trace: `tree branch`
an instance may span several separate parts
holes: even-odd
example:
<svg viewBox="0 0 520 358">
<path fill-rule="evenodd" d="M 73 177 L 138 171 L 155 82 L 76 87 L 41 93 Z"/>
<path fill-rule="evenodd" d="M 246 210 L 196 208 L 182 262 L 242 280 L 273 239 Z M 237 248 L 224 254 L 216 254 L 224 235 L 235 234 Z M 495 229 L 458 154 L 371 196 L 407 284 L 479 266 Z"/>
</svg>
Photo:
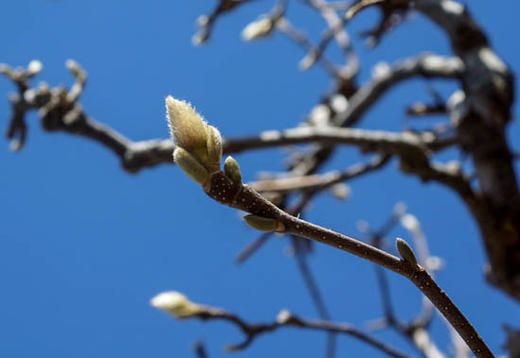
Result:
<svg viewBox="0 0 520 358">
<path fill-rule="evenodd" d="M 205 321 L 220 320 L 228 322 L 234 325 L 244 333 L 245 339 L 240 343 L 227 346 L 226 350 L 233 352 L 243 350 L 250 346 L 258 337 L 266 333 L 273 332 L 281 328 L 296 328 L 321 331 L 340 334 L 352 337 L 363 342 L 385 354 L 397 358 L 410 358 L 409 356 L 397 350 L 392 347 L 346 323 L 335 323 L 328 321 L 322 321 L 308 320 L 294 315 L 286 310 L 282 310 L 273 322 L 256 324 L 249 323 L 239 316 L 233 313 L 217 308 L 197 304 L 190 302 L 184 303 L 194 307 L 193 312 L 178 318 L 185 319 L 197 318 Z M 167 312 L 168 308 L 159 307 Z"/>
<path fill-rule="evenodd" d="M 249 183 L 250 186 L 259 192 L 277 192 L 286 193 L 295 191 L 316 192 L 324 190 L 336 184 L 344 182 L 358 177 L 376 170 L 380 169 L 389 162 L 390 155 L 377 155 L 372 160 L 367 163 L 361 163 L 355 164 L 342 171 L 332 171 L 327 173 L 304 176 L 283 178 L 271 179 L 263 180 Z"/>
<path fill-rule="evenodd" d="M 400 61 L 392 66 L 382 65 L 373 79 L 361 87 L 349 101 L 349 105 L 346 111 L 340 113 L 331 120 L 334 125 L 345 127 L 350 127 L 356 125 L 361 118 L 384 93 L 397 84 L 413 77 L 456 79 L 461 78 L 464 72 L 464 67 L 460 59 L 453 57 L 446 57 L 430 54 L 425 54 Z"/>
<path fill-rule="evenodd" d="M 481 205 L 470 207 L 479 225 L 490 263 L 491 269 L 488 273 L 488 280 L 495 285 L 518 300 L 520 296 L 520 193 L 513 163 L 513 155 L 506 138 L 506 128 L 511 119 L 511 108 L 514 96 L 514 84 L 513 75 L 507 66 L 492 49 L 486 35 L 470 14 L 465 6 L 453 0 L 416 0 L 416 9 L 442 28 L 450 38 L 452 49 L 463 62 L 465 70 L 461 80 L 464 91 L 451 100 L 451 121 L 457 125 L 458 135 L 462 148 L 471 155 L 475 169 L 482 198 Z"/>
<path fill-rule="evenodd" d="M 419 288 L 439 310 L 464 339 L 477 357 L 494 357 L 492 353 L 468 320 L 440 287 L 435 282 L 425 269 L 421 266 L 412 264 L 348 236 L 318 226 L 293 216 L 281 210 L 248 186 L 234 182 L 222 172 L 215 172 L 208 177 L 208 181 L 203 186 L 205 192 L 213 199 L 225 205 L 250 213 L 256 217 L 263 218 L 260 225 L 272 225 L 271 231 L 277 231 L 316 241 L 350 253 L 379 265 L 397 273 L 407 278 Z"/>
</svg>

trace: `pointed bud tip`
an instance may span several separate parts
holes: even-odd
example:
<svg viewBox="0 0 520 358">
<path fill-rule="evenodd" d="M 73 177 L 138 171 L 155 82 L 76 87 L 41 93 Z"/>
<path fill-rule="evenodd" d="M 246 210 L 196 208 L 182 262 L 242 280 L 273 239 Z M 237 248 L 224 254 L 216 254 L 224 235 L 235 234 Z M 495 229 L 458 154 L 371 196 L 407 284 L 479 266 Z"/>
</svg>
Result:
<svg viewBox="0 0 520 358">
<path fill-rule="evenodd" d="M 225 159 L 224 166 L 224 172 L 227 177 L 234 183 L 237 184 L 241 184 L 242 182 L 242 178 L 240 168 L 238 163 L 233 157 L 229 156 Z"/>
<path fill-rule="evenodd" d="M 181 147 L 176 147 L 173 154 L 174 161 L 190 178 L 200 185 L 204 185 L 208 179 L 209 174 L 206 168 L 193 156 L 188 152 Z"/>
<path fill-rule="evenodd" d="M 282 232 L 285 230 L 285 226 L 281 222 L 277 220 L 272 218 L 268 218 L 255 215 L 248 215 L 244 216 L 245 222 L 251 227 L 260 231 L 270 232 L 274 231 L 278 232 Z"/>
<path fill-rule="evenodd" d="M 415 254 L 412 249 L 406 241 L 401 238 L 396 238 L 396 247 L 402 259 L 412 265 L 416 266 L 417 264 L 417 260 Z"/>
</svg>

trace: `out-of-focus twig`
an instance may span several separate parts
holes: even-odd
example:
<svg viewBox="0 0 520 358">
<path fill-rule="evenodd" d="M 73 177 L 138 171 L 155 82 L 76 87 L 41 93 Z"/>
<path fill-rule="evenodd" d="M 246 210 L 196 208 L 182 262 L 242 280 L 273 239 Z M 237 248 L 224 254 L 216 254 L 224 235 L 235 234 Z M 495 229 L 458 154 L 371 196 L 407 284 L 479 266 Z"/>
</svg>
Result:
<svg viewBox="0 0 520 358">
<path fill-rule="evenodd" d="M 375 349 L 389 356 L 397 358 L 409 358 L 409 356 L 399 351 L 391 346 L 372 336 L 363 332 L 352 325 L 345 323 L 336 323 L 328 321 L 318 321 L 302 318 L 295 315 L 286 310 L 282 310 L 278 315 L 274 321 L 266 323 L 249 323 L 238 315 L 234 313 L 217 308 L 199 304 L 190 301 L 182 294 L 175 292 L 167 292 L 156 296 L 152 301 L 152 305 L 180 319 L 200 319 L 204 321 L 219 320 L 228 322 L 234 325 L 241 330 L 245 337 L 243 341 L 237 344 L 227 346 L 226 349 L 233 352 L 243 350 L 250 346 L 258 337 L 267 333 L 276 331 L 281 328 L 289 327 L 335 333 L 348 336 L 363 342 Z"/>
<path fill-rule="evenodd" d="M 193 348 L 197 358 L 208 358 L 208 354 L 207 353 L 204 344 L 200 341 L 195 342 L 195 343 Z"/>
<path fill-rule="evenodd" d="M 393 307 L 387 275 L 379 266 L 376 266 L 376 275 L 381 295 L 384 315 L 383 319 L 379 321 L 379 329 L 386 327 L 390 327 L 408 339 L 417 350 L 426 358 L 445 358 L 445 354 L 440 351 L 428 332 L 428 328 L 433 316 L 433 304 L 425 297 L 423 297 L 423 303 L 421 312 L 413 319 L 409 322 L 404 322 L 397 317 Z M 369 241 L 375 246 L 381 248 L 384 243 L 384 239 L 397 224 L 401 223 L 409 232 L 414 241 L 414 245 L 417 255 L 418 262 L 433 274 L 438 267 L 432 266 L 425 236 L 417 219 L 413 215 L 405 213 L 404 205 L 397 205 L 393 213 L 378 231 L 371 231 L 367 228 L 364 229 L 365 234 L 369 236 Z"/>
</svg>

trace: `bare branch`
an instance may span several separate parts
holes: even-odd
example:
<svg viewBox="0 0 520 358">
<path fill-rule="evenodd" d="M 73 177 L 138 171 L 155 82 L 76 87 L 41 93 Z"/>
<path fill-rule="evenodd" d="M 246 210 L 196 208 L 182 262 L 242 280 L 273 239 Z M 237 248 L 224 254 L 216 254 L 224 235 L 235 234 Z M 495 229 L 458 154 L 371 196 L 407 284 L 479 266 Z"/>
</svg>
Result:
<svg viewBox="0 0 520 358">
<path fill-rule="evenodd" d="M 199 31 L 194 35 L 192 40 L 195 45 L 200 45 L 208 41 L 211 35 L 216 21 L 220 16 L 233 10 L 239 6 L 254 0 L 218 0 L 217 4 L 214 8 L 208 15 L 204 15 L 200 16 L 197 20 L 197 24 Z"/>
<path fill-rule="evenodd" d="M 276 22 L 276 27 L 280 33 L 285 34 L 287 37 L 307 51 L 313 51 L 315 48 L 315 46 L 308 38 L 304 33 L 299 31 L 292 26 L 288 19 L 283 18 Z M 340 72 L 333 63 L 324 56 L 320 57 L 320 63 L 322 64 L 324 69 L 331 77 L 336 78 L 341 76 Z"/>
<path fill-rule="evenodd" d="M 490 263 L 489 281 L 516 299 L 520 299 L 520 272 L 518 268 L 518 258 L 520 254 L 520 192 L 516 173 L 513 164 L 513 156 L 506 137 L 506 127 L 511 119 L 511 111 L 514 95 L 514 85 L 513 76 L 508 67 L 492 49 L 486 35 L 472 17 L 464 5 L 452 0 L 423 0 L 415 2 L 416 9 L 442 28 L 449 37 L 453 51 L 463 61 L 465 69 L 461 84 L 465 91 L 452 98 L 451 120 L 457 124 L 458 134 L 462 148 L 471 155 L 475 169 L 482 198 L 480 206 L 469 206 L 480 227 Z"/>
<path fill-rule="evenodd" d="M 331 122 L 335 125 L 345 127 L 356 125 L 361 118 L 384 93 L 395 85 L 403 81 L 414 77 L 421 76 L 425 78 L 448 78 L 456 79 L 462 76 L 464 68 L 460 59 L 451 57 L 445 57 L 429 54 L 424 54 L 414 58 L 410 58 L 399 62 L 394 65 L 385 67 L 384 70 L 378 70 L 376 76 L 369 82 L 361 87 L 349 101 L 349 105 L 346 111 L 338 114 Z"/>
<path fill-rule="evenodd" d="M 318 312 L 320 318 L 325 321 L 330 321 L 331 319 L 330 315 L 317 282 L 307 262 L 307 253 L 299 247 L 308 243 L 297 237 L 293 237 L 292 243 L 294 250 L 298 268 L 308 290 L 310 296 L 315 307 Z M 336 353 L 337 341 L 335 332 L 330 332 L 327 336 L 327 341 L 325 357 L 328 358 L 333 358 Z"/>
<path fill-rule="evenodd" d="M 327 23 L 330 31 L 330 29 L 340 29 L 334 32 L 334 37 L 338 46 L 343 52 L 345 56 L 345 66 L 341 72 L 341 78 L 345 81 L 350 81 L 359 73 L 359 59 L 353 50 L 349 35 L 343 27 L 341 18 L 338 15 L 335 8 L 330 6 L 330 3 L 323 0 L 306 0 L 305 2 L 320 13 Z M 307 49 L 309 53 L 306 58 L 310 61 L 307 65 L 312 65 L 316 60 L 320 60 L 325 55 L 319 50 L 318 46 L 313 48 Z"/>
<path fill-rule="evenodd" d="M 328 321 L 319 321 L 309 320 L 296 316 L 285 310 L 281 311 L 274 322 L 254 324 L 248 322 L 236 314 L 217 308 L 197 304 L 190 302 L 186 303 L 195 307 L 191 313 L 177 318 L 186 319 L 197 318 L 205 321 L 218 320 L 226 321 L 234 325 L 244 333 L 245 339 L 240 343 L 232 345 L 226 347 L 227 350 L 232 352 L 244 350 L 248 347 L 260 336 L 267 333 L 276 331 L 281 328 L 296 328 L 320 331 L 345 335 L 361 341 L 387 355 L 397 358 L 409 358 L 409 356 L 397 350 L 392 347 L 346 323 L 335 323 Z M 168 312 L 168 308 L 163 310 Z"/>
<path fill-rule="evenodd" d="M 205 192 L 213 199 L 223 204 L 249 213 L 256 217 L 262 218 L 261 223 L 258 228 L 267 224 L 272 228 L 266 231 L 277 231 L 316 241 L 350 253 L 391 270 L 407 278 L 417 286 L 433 303 L 465 340 L 477 357 L 495 357 L 467 319 L 441 288 L 437 284 L 424 268 L 403 260 L 348 236 L 326 229 L 290 215 L 272 204 L 251 188 L 240 183 L 233 182 L 222 172 L 215 172 L 208 177 L 208 181 L 203 186 Z"/>
<path fill-rule="evenodd" d="M 205 193 L 214 200 L 226 205 L 250 213 L 244 217 L 247 224 L 256 229 L 263 231 L 273 231 L 289 234 L 323 243 L 365 259 L 395 272 L 407 278 L 413 283 L 427 296 L 465 340 L 477 357 L 493 357 L 492 353 L 467 319 L 423 267 L 417 264 L 414 253 L 403 240 L 397 241 L 403 260 L 355 239 L 310 223 L 283 211 L 250 187 L 242 183 L 239 165 L 231 156 L 225 160 L 224 171 L 219 170 L 222 152 L 222 145 L 219 132 L 211 126 L 206 124 L 200 116 L 185 102 L 169 97 L 166 100 L 169 121 L 173 129 L 172 136 L 180 146 L 175 149 L 174 156 L 181 169 L 203 188 Z M 390 140 L 383 143 L 394 149 L 395 140 Z M 350 140 L 360 140 L 354 136 Z M 209 153 L 203 156 L 198 153 Z M 412 142 L 406 141 L 406 146 Z"/>
<path fill-rule="evenodd" d="M 390 327 L 406 338 L 421 354 L 424 358 L 445 358 L 445 356 L 437 347 L 434 341 L 432 340 L 428 331 L 428 327 L 433 317 L 433 304 L 425 297 L 423 297 L 423 305 L 421 313 L 409 322 L 402 322 L 396 315 L 393 307 L 388 280 L 386 273 L 381 267 L 376 265 L 376 275 L 382 299 L 384 318 L 379 321 L 385 325 L 377 328 Z M 402 205 L 396 205 L 394 212 L 378 231 L 372 232 L 367 230 L 369 235 L 369 240 L 375 247 L 382 248 L 384 243 L 384 239 L 400 221 L 410 233 L 413 238 L 418 255 L 418 262 L 424 267 L 429 268 L 428 260 L 429 258 L 428 250 L 424 235 L 418 224 L 417 219 L 410 214 L 406 214 L 401 208 Z"/>
<path fill-rule="evenodd" d="M 293 215 L 300 215 L 303 210 L 316 194 L 339 183 L 345 182 L 359 177 L 376 170 L 380 169 L 389 162 L 390 156 L 378 155 L 369 162 L 364 164 L 356 164 L 351 166 L 342 172 L 332 172 L 321 175 L 315 175 L 291 178 L 268 180 L 250 183 L 253 188 L 263 193 L 263 195 L 275 193 L 286 193 L 298 190 L 303 190 L 304 194 L 297 204 L 293 208 L 286 210 Z M 248 245 L 237 255 L 236 259 L 237 263 L 242 263 L 267 242 L 273 233 L 264 233 Z"/>
<path fill-rule="evenodd" d="M 364 164 L 359 163 L 349 167 L 343 171 L 333 171 L 323 174 L 318 174 L 305 176 L 271 179 L 254 182 L 249 184 L 251 187 L 260 192 L 290 192 L 299 190 L 307 192 L 317 192 L 329 188 L 334 185 L 352 179 L 381 168 L 388 163 L 390 156 L 384 155 L 378 155 L 369 162 Z"/>
<path fill-rule="evenodd" d="M 27 79 L 33 76 L 28 77 L 21 72 L 15 74 L 8 66 L 4 65 L 4 71 L 21 89 L 22 93 L 11 99 L 13 115 L 8 136 L 12 139 L 18 132 L 20 138 L 25 139 L 25 123 L 23 119 L 28 110 L 43 108 L 43 115 L 41 119 L 43 128 L 50 131 L 62 131 L 87 137 L 107 147 L 120 157 L 124 169 L 130 172 L 136 172 L 143 168 L 172 162 L 171 154 L 174 148 L 172 141 L 159 139 L 133 142 L 116 131 L 90 118 L 78 103 L 70 100 L 77 99 L 84 86 L 84 79 L 79 79 L 67 95 L 65 88 L 57 87 L 51 90 L 45 85 L 34 88 L 28 88 Z M 373 103 L 390 84 L 418 74 L 456 76 L 460 68 L 455 60 L 439 60 L 428 55 L 415 60 L 407 64 L 398 65 L 391 73 L 390 79 L 379 79 L 360 90 L 351 100 L 349 104 L 349 120 L 348 124 L 352 124 L 356 117 L 369 107 L 368 102 Z M 258 148 L 306 142 L 313 139 L 295 138 L 291 140 L 281 138 L 275 139 L 263 136 L 265 138 L 239 138 L 225 141 L 224 153 L 234 153 L 248 149 Z M 451 62 L 452 66 L 442 71 L 441 67 Z M 354 110 L 361 107 L 365 109 Z M 315 135 L 314 139 L 319 140 Z"/>
<path fill-rule="evenodd" d="M 208 358 L 208 355 L 205 348 L 203 343 L 201 341 L 197 341 L 194 345 L 194 350 L 197 358 Z"/>
</svg>

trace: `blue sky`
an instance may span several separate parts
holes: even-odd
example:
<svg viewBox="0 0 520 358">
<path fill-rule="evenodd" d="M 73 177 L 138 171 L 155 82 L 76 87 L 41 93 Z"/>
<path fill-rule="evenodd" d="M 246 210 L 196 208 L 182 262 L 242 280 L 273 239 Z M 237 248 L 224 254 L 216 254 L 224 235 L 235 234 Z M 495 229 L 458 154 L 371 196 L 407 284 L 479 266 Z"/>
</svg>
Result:
<svg viewBox="0 0 520 358">
<path fill-rule="evenodd" d="M 232 261 L 237 252 L 258 235 L 239 222 L 237 212 L 214 203 L 176 167 L 163 165 L 132 176 L 122 171 L 117 159 L 107 150 L 87 140 L 63 134 L 42 132 L 33 113 L 28 119 L 29 133 L 27 145 L 19 154 L 10 153 L 6 140 L 0 154 L 0 279 L 3 293 L 0 298 L 0 355 L 6 357 L 72 357 L 115 356 L 138 357 L 161 355 L 192 357 L 191 344 L 199 338 L 206 343 L 211 357 L 224 356 L 223 345 L 241 340 L 241 333 L 225 323 L 178 322 L 148 306 L 149 299 L 159 292 L 174 289 L 186 293 L 192 300 L 230 309 L 253 321 L 272 319 L 282 307 L 309 318 L 318 317 L 292 258 L 287 255 L 288 241 L 275 238 L 242 267 Z M 226 136 L 253 134 L 262 130 L 295 126 L 332 83 L 319 67 L 303 73 L 296 67 L 303 54 L 296 46 L 279 36 L 253 44 L 242 43 L 238 34 L 245 25 L 271 8 L 271 2 L 259 1 L 219 20 L 210 43 L 198 49 L 190 45 L 196 17 L 211 10 L 215 1 L 136 1 L 4 0 L 0 14 L 0 62 L 23 66 L 33 59 L 40 59 L 45 67 L 38 79 L 53 85 L 72 82 L 63 64 L 69 57 L 79 61 L 89 74 L 89 81 L 81 102 L 89 115 L 136 140 L 167 137 L 163 100 L 169 94 L 191 101 Z M 482 269 L 485 259 L 476 225 L 454 194 L 435 184 L 424 185 L 400 173 L 395 162 L 384 171 L 351 183 L 353 195 L 350 201 L 340 203 L 325 193 L 315 202 L 308 216 L 313 222 L 356 236 L 356 222 L 363 218 L 376 227 L 384 221 L 397 201 L 404 201 L 422 223 L 433 254 L 443 257 L 447 264 L 438 281 L 473 322 L 497 354 L 503 343 L 502 322 L 517 323 L 519 305 L 484 283 Z M 381 316 L 381 309 L 372 265 L 344 253 L 319 245 L 310 260 L 334 319 L 359 325 Z M 389 62 L 425 51 L 450 54 L 445 35 L 423 18 L 415 14 L 373 51 L 358 41 L 354 44 L 362 59 L 361 81 L 368 79 L 372 66 L 381 61 Z M 485 27 L 498 54 L 518 73 L 520 60 L 520 49 L 514 37 L 520 3 L 475 1 L 468 5 L 478 21 Z M 425 81 L 416 80 L 400 86 L 367 114 L 362 127 L 399 130 L 408 123 L 403 113 L 404 105 L 428 98 Z M 253 357 L 322 354 L 325 342 L 323 333 L 286 330 L 260 338 L 243 355 Z M 285 153 L 276 149 L 237 156 L 246 180 L 253 180 L 257 171 L 282 171 Z M 420 308 L 420 296 L 410 284 L 391 274 L 392 290 L 401 316 L 410 317 Z M 288 11 L 293 23 L 317 37 L 323 28 L 320 18 L 297 3 Z M 344 148 L 325 169 L 344 168 L 362 157 L 355 149 Z M 340 338 L 339 349 L 357 356 L 379 356 L 371 349 L 348 338 Z M 354 35 L 372 24 L 377 14 L 370 10 L 354 21 L 349 29 Z M 440 319 L 435 320 L 433 334 L 444 349 L 449 339 Z M 0 124 L 6 128 L 9 110 L 7 99 L 0 101 Z M 410 351 L 402 339 L 391 333 L 379 333 L 380 337 Z M 512 144 L 518 150 L 518 119 L 510 128 Z M 456 88 L 454 83 L 434 83 L 446 96 Z M 14 86 L 2 77 L 0 91 L 4 97 Z M 518 104 L 513 111 L 518 118 Z"/>
</svg>

